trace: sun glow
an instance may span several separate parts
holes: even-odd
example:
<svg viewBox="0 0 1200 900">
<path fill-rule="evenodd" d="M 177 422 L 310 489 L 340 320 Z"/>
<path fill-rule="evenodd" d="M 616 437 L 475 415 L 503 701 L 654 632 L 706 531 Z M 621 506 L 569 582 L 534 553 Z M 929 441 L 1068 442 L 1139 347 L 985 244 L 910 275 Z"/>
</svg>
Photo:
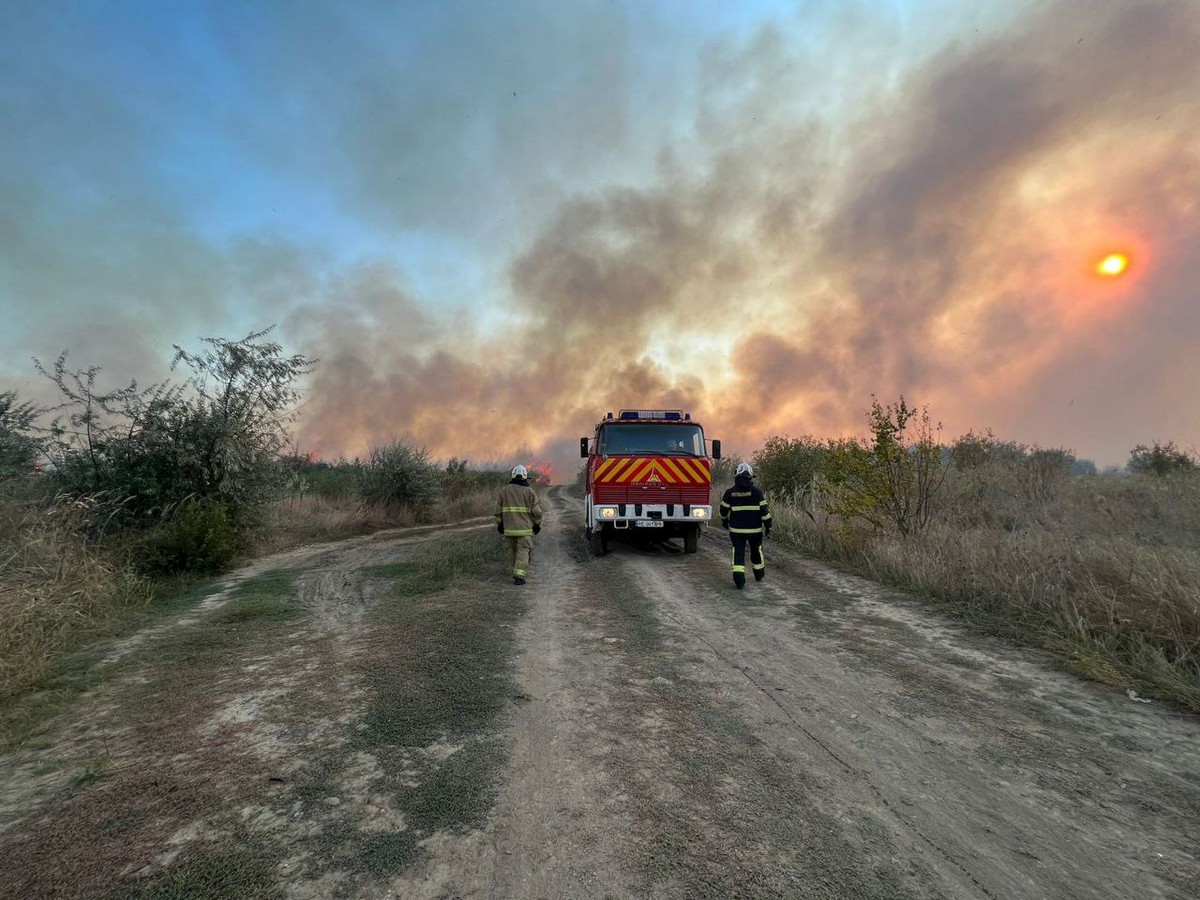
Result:
<svg viewBox="0 0 1200 900">
<path fill-rule="evenodd" d="M 1108 255 L 1096 265 L 1096 272 L 1102 276 L 1111 277 L 1116 277 L 1122 274 L 1127 270 L 1129 263 L 1128 256 L 1118 253 L 1114 253 Z"/>
</svg>

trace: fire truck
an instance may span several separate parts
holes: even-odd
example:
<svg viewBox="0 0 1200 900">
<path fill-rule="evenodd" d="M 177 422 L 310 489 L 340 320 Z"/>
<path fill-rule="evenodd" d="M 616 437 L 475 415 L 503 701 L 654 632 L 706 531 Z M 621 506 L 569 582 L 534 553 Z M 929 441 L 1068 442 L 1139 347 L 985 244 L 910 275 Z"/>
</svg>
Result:
<svg viewBox="0 0 1200 900">
<path fill-rule="evenodd" d="M 682 410 L 638 410 L 610 411 L 596 426 L 593 438 L 580 438 L 580 457 L 587 459 L 585 510 L 587 539 L 595 557 L 606 554 L 609 538 L 616 534 L 637 534 L 682 538 L 685 552 L 696 553 L 700 531 L 712 518 L 711 483 L 711 461 L 720 458 L 720 440 L 712 440 L 710 460 L 702 427 Z"/>
</svg>

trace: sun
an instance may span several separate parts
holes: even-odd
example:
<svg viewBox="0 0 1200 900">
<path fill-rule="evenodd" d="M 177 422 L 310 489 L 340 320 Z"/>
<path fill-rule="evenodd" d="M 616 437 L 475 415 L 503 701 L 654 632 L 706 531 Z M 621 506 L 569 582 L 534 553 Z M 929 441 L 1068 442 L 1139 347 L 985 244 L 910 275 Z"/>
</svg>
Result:
<svg viewBox="0 0 1200 900">
<path fill-rule="evenodd" d="M 1112 253 L 1103 258 L 1096 266 L 1096 272 L 1102 276 L 1109 277 L 1116 277 L 1122 275 L 1127 269 L 1130 261 L 1126 255 L 1119 253 Z"/>
</svg>

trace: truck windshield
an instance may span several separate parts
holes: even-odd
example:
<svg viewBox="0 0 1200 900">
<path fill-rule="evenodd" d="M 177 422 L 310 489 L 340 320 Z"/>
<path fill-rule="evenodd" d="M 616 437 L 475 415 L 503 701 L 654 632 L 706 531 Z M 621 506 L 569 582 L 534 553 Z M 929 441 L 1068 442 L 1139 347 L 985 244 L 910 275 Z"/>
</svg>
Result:
<svg viewBox="0 0 1200 900">
<path fill-rule="evenodd" d="M 602 455 L 644 454 L 704 456 L 704 442 L 701 427 L 693 425 L 648 424 L 607 424 L 600 429 L 598 453 Z"/>
</svg>

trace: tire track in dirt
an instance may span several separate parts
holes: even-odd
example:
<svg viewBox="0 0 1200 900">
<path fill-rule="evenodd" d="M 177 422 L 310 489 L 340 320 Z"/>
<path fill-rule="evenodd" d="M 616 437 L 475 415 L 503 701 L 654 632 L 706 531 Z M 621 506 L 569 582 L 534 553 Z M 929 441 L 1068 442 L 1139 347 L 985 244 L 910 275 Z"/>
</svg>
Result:
<svg viewBox="0 0 1200 900">
<path fill-rule="evenodd" d="M 354 538 L 303 546 L 253 561 L 220 581 L 220 586 L 189 613 L 172 619 L 157 626 L 145 629 L 117 642 L 103 660 L 103 666 L 118 662 L 132 651 L 174 629 L 193 625 L 228 602 L 238 586 L 247 580 L 272 569 L 289 568 L 318 569 L 331 566 L 335 572 L 368 565 L 370 560 L 389 552 L 390 548 L 443 539 L 446 534 L 454 534 L 488 527 L 491 517 L 481 517 L 457 523 L 385 530 Z M 320 598 L 337 602 L 338 593 L 327 591 L 319 595 L 310 595 L 309 600 Z"/>
<path fill-rule="evenodd" d="M 612 679 L 617 676 L 612 655 L 596 648 L 606 646 L 603 635 L 581 626 L 573 611 L 596 602 L 596 585 L 589 572 L 577 518 L 563 487 L 554 487 L 543 497 L 546 517 L 534 548 L 528 586 L 506 588 L 507 593 L 524 599 L 528 607 L 516 634 L 520 649 L 516 669 L 522 695 L 507 733 L 510 760 L 490 822 L 481 832 L 463 836 L 447 836 L 428 846 L 432 859 L 392 884 L 396 896 L 416 898 L 548 898 L 638 895 L 624 865 L 632 852 L 625 829 L 614 815 L 613 796 L 619 793 L 598 757 L 605 739 L 594 711 L 603 706 Z"/>
<path fill-rule="evenodd" d="M 1193 718 L 1129 703 L 1121 696 L 1050 669 L 1029 652 L 969 636 L 916 609 L 911 602 L 877 586 L 772 548 L 768 581 L 739 592 L 730 585 L 724 543 L 710 536 L 701 561 L 628 559 L 666 623 L 707 660 L 701 677 L 713 693 L 737 704 L 745 721 L 763 740 L 819 775 L 840 803 L 867 808 L 885 824 L 905 853 L 926 858 L 952 896 L 1189 897 L 1200 873 L 1194 848 L 1200 804 L 1200 729 Z M 698 586 L 691 596 L 681 597 L 678 584 L 686 577 Z"/>
<path fill-rule="evenodd" d="M 610 555 L 595 562 L 595 578 L 609 588 L 606 598 L 583 613 L 610 628 L 624 677 L 614 684 L 602 715 L 608 737 L 605 765 L 622 792 L 622 808 L 640 845 L 628 863 L 640 882 L 635 892 L 615 896 L 678 898 L 874 898 L 878 900 L 945 896 L 934 873 L 921 860 L 901 859 L 889 836 L 859 810 L 825 802 L 822 782 L 785 747 L 780 748 L 748 727 L 739 705 L 739 674 L 726 671 L 711 679 L 703 646 L 686 639 L 663 615 L 663 604 L 648 573 L 668 569 L 671 597 L 687 599 L 715 570 L 709 559 L 677 553 L 678 548 L 612 542 Z"/>
<path fill-rule="evenodd" d="M 898 810 L 871 779 L 870 775 L 851 764 L 811 729 L 807 728 L 771 690 L 744 667 L 738 665 L 701 634 L 689 628 L 681 621 L 668 613 L 665 617 L 667 621 L 689 632 L 724 664 L 744 678 L 769 702 L 778 708 L 792 725 L 823 751 L 849 775 L 862 781 L 878 802 L 893 816 L 931 849 L 948 863 L 956 868 L 987 898 L 996 898 L 995 894 L 988 890 L 962 862 L 922 831 L 918 825 Z"/>
</svg>

